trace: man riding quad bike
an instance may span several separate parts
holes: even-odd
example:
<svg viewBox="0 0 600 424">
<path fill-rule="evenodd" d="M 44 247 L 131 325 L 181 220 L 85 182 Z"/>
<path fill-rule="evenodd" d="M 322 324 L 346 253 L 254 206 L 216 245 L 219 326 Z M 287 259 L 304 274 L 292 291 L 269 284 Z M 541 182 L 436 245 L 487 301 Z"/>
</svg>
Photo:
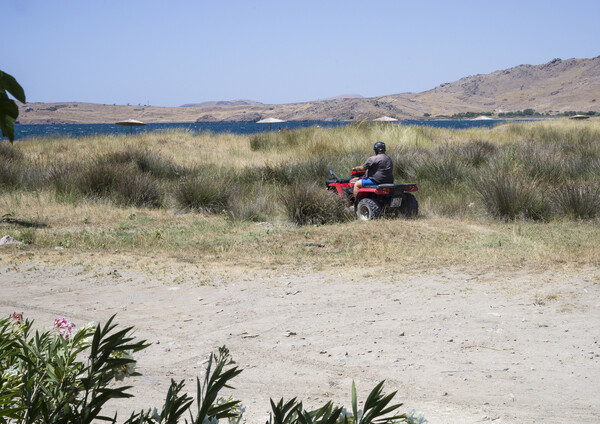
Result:
<svg viewBox="0 0 600 424">
<path fill-rule="evenodd" d="M 380 218 L 383 214 L 394 216 L 401 214 L 407 217 L 415 217 L 418 213 L 418 203 L 416 199 L 411 193 L 417 191 L 419 187 L 414 183 L 393 184 L 393 167 L 392 160 L 385 154 L 386 148 L 385 144 L 379 141 L 374 144 L 375 155 L 371 157 L 362 165 L 353 168 L 350 178 L 343 179 L 335 178 L 334 171 L 329 171 L 334 177 L 326 180 L 327 189 L 336 191 L 341 199 L 353 205 L 358 219 L 365 220 Z"/>
</svg>

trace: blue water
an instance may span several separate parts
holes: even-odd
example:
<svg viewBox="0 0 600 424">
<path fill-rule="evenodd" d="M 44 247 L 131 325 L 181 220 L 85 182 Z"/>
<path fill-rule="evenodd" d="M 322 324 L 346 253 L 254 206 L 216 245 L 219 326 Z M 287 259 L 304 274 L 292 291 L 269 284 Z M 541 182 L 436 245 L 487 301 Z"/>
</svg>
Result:
<svg viewBox="0 0 600 424">
<path fill-rule="evenodd" d="M 15 124 L 15 140 L 39 137 L 71 137 L 76 138 L 97 135 L 105 135 L 130 134 L 130 128 L 113 124 L 39 124 L 31 125 Z M 140 127 L 133 127 L 133 133 L 161 131 L 172 129 L 181 129 L 195 132 L 232 133 L 245 135 L 269 131 L 269 126 L 265 124 L 233 122 L 218 122 L 214 123 L 204 122 L 197 123 L 153 123 Z M 483 126 L 489 128 L 503 121 L 496 120 L 486 121 L 454 120 L 424 121 L 410 120 L 386 124 L 389 125 L 412 125 L 438 127 L 456 129 L 464 129 Z M 273 125 L 273 132 L 280 128 L 284 130 L 314 126 L 318 125 L 325 128 L 330 127 L 344 126 L 350 124 L 346 122 L 315 121 L 303 121 L 299 122 L 287 122 Z"/>
</svg>

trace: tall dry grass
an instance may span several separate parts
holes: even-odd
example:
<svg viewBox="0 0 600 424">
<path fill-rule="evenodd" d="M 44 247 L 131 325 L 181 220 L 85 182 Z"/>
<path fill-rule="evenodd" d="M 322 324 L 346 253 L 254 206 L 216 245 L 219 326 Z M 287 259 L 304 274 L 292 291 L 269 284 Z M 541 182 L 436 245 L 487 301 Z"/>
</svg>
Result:
<svg viewBox="0 0 600 424">
<path fill-rule="evenodd" d="M 236 210 L 235 216 L 261 216 L 268 220 L 281 218 L 285 213 L 283 204 L 269 206 L 259 213 L 247 213 L 250 192 L 272 205 L 282 188 L 312 183 L 320 185 L 332 169 L 340 176 L 370 155 L 373 142 L 380 139 L 388 145 L 388 153 L 395 163 L 395 176 L 398 181 L 417 182 L 421 188 L 418 197 L 427 207 L 425 212 L 450 216 L 470 214 L 474 216 L 484 210 L 497 217 L 543 219 L 572 214 L 558 204 L 560 196 L 549 196 L 560 188 L 598 183 L 600 168 L 600 126 L 597 119 L 586 123 L 564 120 L 550 122 L 512 123 L 489 129 L 454 130 L 361 122 L 344 127 L 325 129 L 313 127 L 280 133 L 261 133 L 249 137 L 230 134 L 197 133 L 183 130 L 171 130 L 134 136 L 100 136 L 77 139 L 45 138 L 20 142 L 13 146 L 3 143 L 0 152 L 2 190 L 50 190 L 55 192 L 58 200 L 76 202 L 85 197 L 107 198 L 118 205 L 131 205 L 209 211 Z M 526 197 L 545 200 L 549 212 L 524 213 L 519 205 L 531 202 Z M 500 202 L 522 211 L 500 212 Z M 476 205 L 466 209 L 460 203 Z"/>
<path fill-rule="evenodd" d="M 0 144 L 0 216 L 9 217 L 0 222 L 2 231 L 43 246 L 182 250 L 199 249 L 215 254 L 253 248 L 255 242 L 272 255 L 288 255 L 285 237 L 298 238 L 298 234 L 284 222 L 300 224 L 335 224 L 318 231 L 319 237 L 329 240 L 329 230 L 337 253 L 350 255 L 358 253 L 344 234 L 356 232 L 356 223 L 343 223 L 346 218 L 329 200 L 323 183 L 331 168 L 340 177 L 371 154 L 374 140 L 384 141 L 395 164 L 396 181 L 419 183 L 418 198 L 422 219 L 409 225 L 401 221 L 391 226 L 393 232 L 416 225 L 422 232 L 429 222 L 453 222 L 452 227 L 460 227 L 464 221 L 486 226 L 505 225 L 505 221 L 531 224 L 542 233 L 554 223 L 564 231 L 575 221 L 587 229 L 578 242 L 582 246 L 600 216 L 598 189 L 600 185 L 600 120 L 577 122 L 564 120 L 508 124 L 489 129 L 458 130 L 364 123 L 329 129 L 312 127 L 284 133 L 266 133 L 248 137 L 229 134 L 218 135 L 175 130 L 133 136 L 102 136 L 82 138 L 45 138 Z M 253 230 L 256 221 L 267 222 L 286 237 Z M 392 239 L 382 241 L 391 249 L 399 248 Z M 47 227 L 20 225 L 42 221 Z M 369 243 L 373 254 L 386 253 Z M 433 242 L 424 244 L 424 249 L 433 249 Z"/>
</svg>

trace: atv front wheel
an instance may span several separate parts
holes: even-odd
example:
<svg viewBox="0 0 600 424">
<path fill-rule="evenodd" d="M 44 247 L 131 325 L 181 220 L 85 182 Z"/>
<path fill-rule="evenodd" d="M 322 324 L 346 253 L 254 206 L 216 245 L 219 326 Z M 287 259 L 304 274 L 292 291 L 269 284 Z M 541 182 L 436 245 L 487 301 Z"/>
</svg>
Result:
<svg viewBox="0 0 600 424">
<path fill-rule="evenodd" d="M 401 214 L 407 218 L 415 218 L 418 214 L 418 203 L 416 199 L 412 194 L 408 193 L 404 193 L 401 205 L 399 209 Z"/>
<path fill-rule="evenodd" d="M 367 198 L 362 198 L 358 203 L 356 210 L 357 218 L 360 220 L 369 220 L 376 219 L 381 217 L 382 211 L 381 206 L 375 201 L 371 199 Z"/>
</svg>

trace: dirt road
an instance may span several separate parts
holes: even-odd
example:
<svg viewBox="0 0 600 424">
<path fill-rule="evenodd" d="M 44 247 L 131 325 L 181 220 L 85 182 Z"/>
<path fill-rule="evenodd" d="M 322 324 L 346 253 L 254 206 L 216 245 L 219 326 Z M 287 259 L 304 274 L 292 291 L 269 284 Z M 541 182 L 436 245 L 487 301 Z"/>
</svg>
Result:
<svg viewBox="0 0 600 424">
<path fill-rule="evenodd" d="M 445 272 L 365 275 L 358 281 L 353 272 L 239 272 L 235 278 L 219 272 L 185 279 L 151 275 L 139 270 L 92 269 L 81 266 L 49 266 L 29 261 L 14 265 L 5 260 L 0 262 L 0 316 L 19 311 L 40 325 L 51 326 L 55 317 L 65 316 L 79 326 L 91 321 L 102 322 L 116 312 L 119 324 L 136 326 L 136 335 L 154 344 L 138 355 L 138 369 L 144 376 L 135 378 L 135 399 L 115 405 L 124 420 L 131 410 L 161 405 L 171 379 L 185 379 L 190 394 L 195 391 L 195 377 L 201 374 L 209 354 L 224 344 L 244 371 L 234 383 L 233 395 L 245 405 L 247 422 L 263 423 L 269 413 L 269 399 L 299 397 L 307 407 L 319 407 L 329 399 L 349 407 L 352 380 L 356 381 L 360 403 L 376 383 L 385 378 L 387 392 L 398 390 L 397 399 L 405 403 L 401 410 L 422 410 L 431 423 L 599 423 L 600 415 L 600 272 L 585 269 L 576 272 L 527 270 L 480 274 L 475 270 L 449 270 Z"/>
</svg>

